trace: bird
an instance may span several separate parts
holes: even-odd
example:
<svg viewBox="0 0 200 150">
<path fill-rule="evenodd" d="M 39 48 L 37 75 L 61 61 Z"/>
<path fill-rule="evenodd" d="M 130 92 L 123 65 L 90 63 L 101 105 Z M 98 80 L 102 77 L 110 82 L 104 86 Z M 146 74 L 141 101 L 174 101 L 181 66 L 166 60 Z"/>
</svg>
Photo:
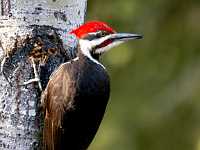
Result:
<svg viewBox="0 0 200 150">
<path fill-rule="evenodd" d="M 62 64 L 54 71 L 50 77 L 47 85 L 41 97 L 42 104 L 44 109 L 43 145 L 43 150 L 86 150 L 92 141 L 99 127 L 104 115 L 109 98 L 110 92 L 110 79 L 105 67 L 100 61 L 100 56 L 113 47 L 132 39 L 141 39 L 142 35 L 138 34 L 122 33 L 118 33 L 105 22 L 97 21 L 90 21 L 68 32 L 77 38 L 78 42 L 76 57 Z"/>
</svg>

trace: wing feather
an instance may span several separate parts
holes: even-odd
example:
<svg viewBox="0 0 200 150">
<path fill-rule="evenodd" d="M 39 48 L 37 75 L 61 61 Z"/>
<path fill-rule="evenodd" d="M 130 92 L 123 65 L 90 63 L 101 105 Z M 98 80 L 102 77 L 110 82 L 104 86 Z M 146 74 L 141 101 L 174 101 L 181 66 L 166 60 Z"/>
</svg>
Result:
<svg viewBox="0 0 200 150">
<path fill-rule="evenodd" d="M 42 98 L 42 102 L 44 106 L 45 113 L 45 117 L 43 133 L 43 149 L 46 150 L 55 150 L 55 146 L 57 148 L 59 147 L 59 143 L 62 132 L 62 119 L 65 112 L 68 104 L 70 100 L 69 99 L 69 91 L 70 83 L 68 71 L 67 67 L 68 68 L 70 64 L 70 63 L 65 63 L 61 65 L 60 65 L 58 69 L 52 74 L 45 90 L 43 93 Z"/>
</svg>

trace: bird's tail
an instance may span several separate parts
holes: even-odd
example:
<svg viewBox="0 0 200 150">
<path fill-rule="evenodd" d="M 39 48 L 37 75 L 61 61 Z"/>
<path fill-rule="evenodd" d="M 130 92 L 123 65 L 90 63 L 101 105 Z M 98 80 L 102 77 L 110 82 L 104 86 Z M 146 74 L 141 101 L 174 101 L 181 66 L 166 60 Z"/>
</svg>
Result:
<svg viewBox="0 0 200 150">
<path fill-rule="evenodd" d="M 60 140 L 61 129 L 52 119 L 52 117 L 50 117 L 47 115 L 46 115 L 44 124 L 43 135 L 43 150 L 60 150 L 60 146 L 61 138 Z"/>
</svg>

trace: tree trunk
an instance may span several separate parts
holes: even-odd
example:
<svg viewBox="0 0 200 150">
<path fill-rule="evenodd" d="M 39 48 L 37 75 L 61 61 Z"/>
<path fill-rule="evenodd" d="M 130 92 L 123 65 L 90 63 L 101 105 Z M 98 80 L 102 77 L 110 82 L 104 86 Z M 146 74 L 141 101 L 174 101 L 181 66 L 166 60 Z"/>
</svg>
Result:
<svg viewBox="0 0 200 150">
<path fill-rule="evenodd" d="M 75 46 L 75 42 L 72 37 L 68 36 L 67 32 L 73 28 L 83 23 L 85 14 L 87 0 L 1 0 L 0 7 L 1 5 L 0 14 L 0 52 L 1 64 L 0 87 L 0 149 L 9 150 L 18 150 L 39 149 L 41 138 L 41 127 L 43 120 L 40 107 L 40 94 L 41 96 L 40 85 L 44 91 L 44 89 L 48 81 L 48 79 L 53 70 L 65 61 L 70 60 L 73 56 L 73 47 Z M 34 78 L 37 75 L 33 68 L 35 67 L 41 81 L 41 86 L 38 82 L 34 82 L 24 85 L 24 82 Z"/>
</svg>

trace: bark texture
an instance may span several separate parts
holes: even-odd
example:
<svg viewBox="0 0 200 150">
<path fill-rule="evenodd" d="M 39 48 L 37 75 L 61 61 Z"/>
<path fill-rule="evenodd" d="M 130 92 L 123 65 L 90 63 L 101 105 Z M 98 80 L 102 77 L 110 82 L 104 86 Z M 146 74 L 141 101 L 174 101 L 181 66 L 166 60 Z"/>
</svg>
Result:
<svg viewBox="0 0 200 150">
<path fill-rule="evenodd" d="M 73 58 L 73 48 L 76 44 L 76 40 L 67 34 L 68 31 L 84 22 L 84 19 L 86 7 L 86 0 L 0 0 L 0 54 L 1 64 L 0 87 L 0 149 L 9 150 L 15 149 L 20 150 L 39 149 L 41 138 L 41 125 L 40 98 L 41 92 L 39 89 L 37 81 L 33 83 L 23 86 L 23 82 L 34 78 L 35 76 L 33 68 L 33 61 L 35 64 L 40 78 L 42 82 L 42 88 L 44 89 L 48 81 L 48 79 L 53 70 L 61 63 L 69 59 Z"/>
</svg>

